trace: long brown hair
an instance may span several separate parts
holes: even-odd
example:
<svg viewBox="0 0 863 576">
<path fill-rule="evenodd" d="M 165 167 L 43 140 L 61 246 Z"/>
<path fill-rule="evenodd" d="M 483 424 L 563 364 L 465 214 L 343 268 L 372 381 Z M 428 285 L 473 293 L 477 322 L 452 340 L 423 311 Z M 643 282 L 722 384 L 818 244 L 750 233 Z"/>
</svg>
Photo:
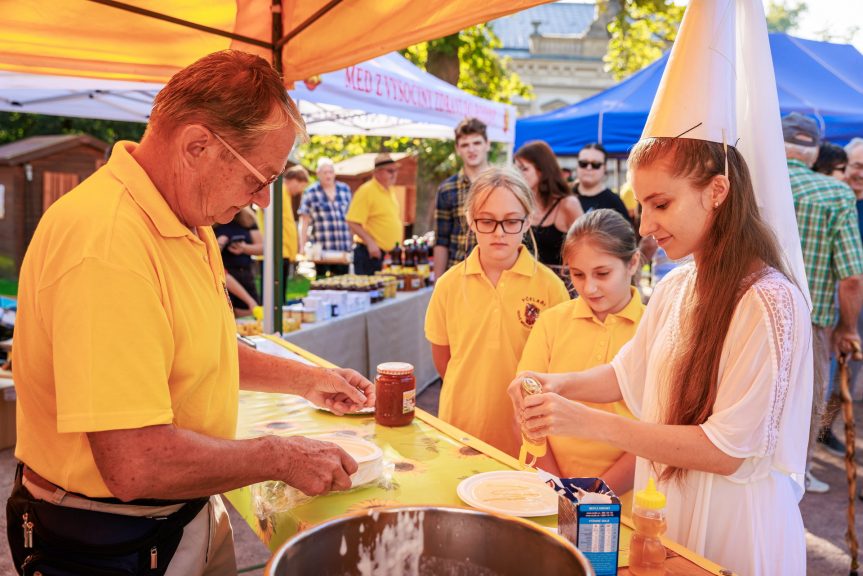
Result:
<svg viewBox="0 0 863 576">
<path fill-rule="evenodd" d="M 562 175 L 558 161 L 552 150 L 545 141 L 533 141 L 525 144 L 515 153 L 514 157 L 528 162 L 539 172 L 538 196 L 543 205 L 547 206 L 556 199 L 570 196 L 572 192 Z"/>
<path fill-rule="evenodd" d="M 748 169 L 744 159 L 734 147 L 727 148 L 728 176 L 730 185 L 727 197 L 715 210 L 699 254 L 699 259 L 693 298 L 686 308 L 679 346 L 675 351 L 668 374 L 670 378 L 664 421 L 670 425 L 701 425 L 711 416 L 717 395 L 720 360 L 724 344 L 736 306 L 745 292 L 757 278 L 750 275 L 755 265 L 761 263 L 775 268 L 790 278 L 774 234 L 761 218 Z M 673 177 L 688 179 L 695 188 L 704 189 L 717 176 L 724 173 L 725 156 L 722 144 L 685 138 L 654 138 L 640 141 L 633 149 L 629 159 L 629 170 L 637 170 L 663 161 Z M 668 466 L 663 470 L 661 479 L 683 480 L 687 470 Z"/>
</svg>

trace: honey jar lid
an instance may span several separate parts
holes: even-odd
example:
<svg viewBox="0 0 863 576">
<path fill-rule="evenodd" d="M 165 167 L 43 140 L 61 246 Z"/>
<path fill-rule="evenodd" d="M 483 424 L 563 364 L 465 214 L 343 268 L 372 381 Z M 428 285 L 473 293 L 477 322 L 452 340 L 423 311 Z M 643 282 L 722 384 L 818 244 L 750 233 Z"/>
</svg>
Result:
<svg viewBox="0 0 863 576">
<path fill-rule="evenodd" d="M 387 363 L 382 363 L 377 366 L 377 370 L 378 374 L 382 374 L 394 376 L 399 376 L 412 374 L 414 370 L 414 366 L 412 364 L 403 362 L 385 362 Z"/>
<path fill-rule="evenodd" d="M 649 477 L 648 483 L 645 489 L 636 492 L 635 497 L 635 505 L 641 508 L 655 510 L 660 510 L 666 507 L 666 498 L 664 494 L 656 489 L 655 482 L 653 477 Z"/>
</svg>

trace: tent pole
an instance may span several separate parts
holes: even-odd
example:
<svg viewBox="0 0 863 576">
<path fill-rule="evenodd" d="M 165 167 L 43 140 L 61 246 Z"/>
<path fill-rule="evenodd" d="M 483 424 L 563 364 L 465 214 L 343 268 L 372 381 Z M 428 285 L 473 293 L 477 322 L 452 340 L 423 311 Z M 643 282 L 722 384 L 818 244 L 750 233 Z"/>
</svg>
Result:
<svg viewBox="0 0 863 576">
<path fill-rule="evenodd" d="M 283 255 L 282 247 L 283 225 L 283 180 L 280 176 L 275 182 L 272 190 L 271 217 L 267 219 L 267 233 L 271 241 L 265 243 L 265 253 L 264 266 L 269 268 L 269 274 L 264 274 L 264 281 L 270 275 L 270 282 L 261 281 L 266 295 L 271 295 L 272 299 L 265 297 L 265 330 L 270 333 L 275 332 L 281 334 L 283 317 L 282 312 L 286 287 L 282 285 Z M 275 48 L 275 44 L 282 36 L 283 31 L 282 16 L 282 5 L 281 0 L 272 0 L 271 10 L 272 16 L 272 65 L 281 77 L 283 73 L 283 64 L 281 52 L 281 48 Z"/>
</svg>

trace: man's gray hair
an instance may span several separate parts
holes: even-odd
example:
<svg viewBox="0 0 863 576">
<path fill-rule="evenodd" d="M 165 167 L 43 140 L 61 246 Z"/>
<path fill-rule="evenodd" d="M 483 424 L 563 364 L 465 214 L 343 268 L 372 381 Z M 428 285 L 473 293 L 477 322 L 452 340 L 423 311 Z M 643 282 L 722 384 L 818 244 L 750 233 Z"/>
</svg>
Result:
<svg viewBox="0 0 863 576">
<path fill-rule="evenodd" d="M 852 138 L 844 148 L 845 152 L 850 156 L 852 154 L 853 150 L 860 146 L 863 146 L 863 138 L 857 137 Z"/>
</svg>

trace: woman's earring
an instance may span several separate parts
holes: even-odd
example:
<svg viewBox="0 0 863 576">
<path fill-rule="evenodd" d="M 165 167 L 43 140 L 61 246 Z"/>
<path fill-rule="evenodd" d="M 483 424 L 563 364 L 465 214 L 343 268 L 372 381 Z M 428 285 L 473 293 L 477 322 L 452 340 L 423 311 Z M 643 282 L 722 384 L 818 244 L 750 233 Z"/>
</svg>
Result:
<svg viewBox="0 0 863 576">
<path fill-rule="evenodd" d="M 713 205 L 714 210 L 719 208 L 719 202 L 717 201 L 715 201 Z"/>
</svg>

